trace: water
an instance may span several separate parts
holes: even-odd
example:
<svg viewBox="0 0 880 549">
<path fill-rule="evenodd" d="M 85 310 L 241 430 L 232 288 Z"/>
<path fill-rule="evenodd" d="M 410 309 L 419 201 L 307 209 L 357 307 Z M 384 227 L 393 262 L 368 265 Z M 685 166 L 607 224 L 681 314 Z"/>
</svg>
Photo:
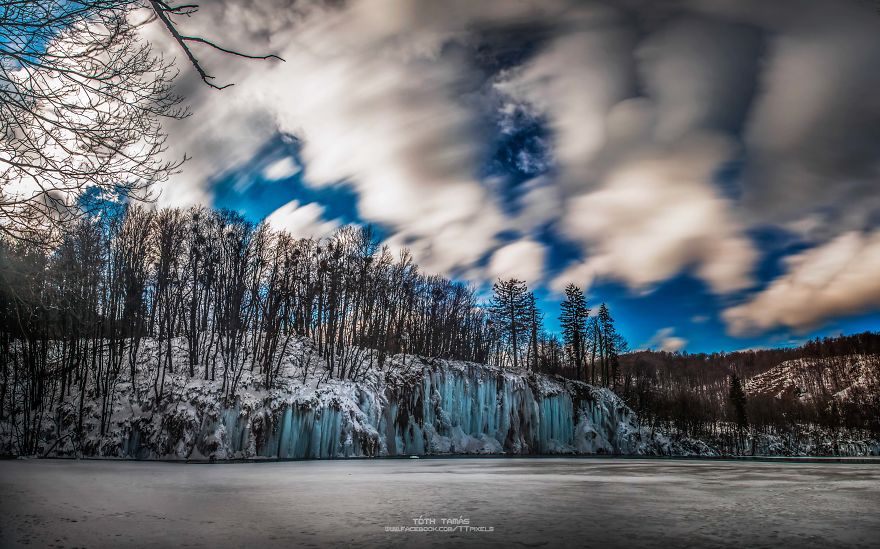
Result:
<svg viewBox="0 0 880 549">
<path fill-rule="evenodd" d="M 595 459 L 408 459 L 282 462 L 198 465 L 152 462 L 38 460 L 34 461 L 0 461 L 0 546 L 152 546 L 235 547 L 239 546 L 318 547 L 330 544 L 362 546 L 560 546 L 647 547 L 696 546 L 877 547 L 880 534 L 880 463 L 805 463 Z M 385 529 L 412 525 L 418 517 L 434 519 L 437 528 L 444 518 L 467 518 L 469 526 L 493 531 L 390 532 Z"/>
</svg>

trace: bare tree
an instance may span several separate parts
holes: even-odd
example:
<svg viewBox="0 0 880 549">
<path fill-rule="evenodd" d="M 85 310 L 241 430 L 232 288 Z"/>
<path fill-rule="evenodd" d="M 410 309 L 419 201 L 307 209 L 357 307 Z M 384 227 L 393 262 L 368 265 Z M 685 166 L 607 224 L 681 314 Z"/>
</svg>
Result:
<svg viewBox="0 0 880 549">
<path fill-rule="evenodd" d="M 107 203 L 127 199 L 149 201 L 151 185 L 166 180 L 187 158 L 163 159 L 166 138 L 161 121 L 188 116 L 181 99 L 171 87 L 178 70 L 139 35 L 140 27 L 157 20 L 169 31 L 203 80 L 213 88 L 225 88 L 215 84 L 189 48 L 194 42 L 237 56 L 266 59 L 274 56 L 252 56 L 224 48 L 205 38 L 180 33 L 174 17 L 193 15 L 198 8 L 191 4 L 175 6 L 156 0 L 26 0 L 0 2 L 0 233 L 16 239 L 56 245 L 74 221 Z"/>
</svg>

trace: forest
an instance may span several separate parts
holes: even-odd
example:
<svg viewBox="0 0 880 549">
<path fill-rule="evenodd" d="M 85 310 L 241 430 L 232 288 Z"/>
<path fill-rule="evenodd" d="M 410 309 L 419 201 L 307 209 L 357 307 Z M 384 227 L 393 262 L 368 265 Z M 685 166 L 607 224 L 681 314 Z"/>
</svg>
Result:
<svg viewBox="0 0 880 549">
<path fill-rule="evenodd" d="M 562 374 L 611 387 L 618 376 L 619 357 L 626 347 L 606 306 L 590 317 L 583 291 L 572 285 L 566 290 L 562 319 L 565 328 L 562 340 L 542 329 L 542 315 L 524 282 L 514 279 L 496 281 L 490 300 L 482 300 L 476 287 L 421 272 L 406 250 L 396 255 L 379 243 L 370 227 L 345 226 L 325 240 L 301 239 L 248 221 L 235 212 L 203 208 L 154 210 L 133 206 L 79 221 L 56 248 L 48 248 L 24 239 L 0 241 L 0 417 L 23 427 L 23 438 L 33 440 L 46 410 L 68 398 L 72 390 L 101 402 L 101 433 L 108 421 L 117 384 L 135 380 L 138 356 L 146 337 L 158 343 L 151 363 L 153 396 L 159 403 L 165 393 L 166 377 L 175 367 L 173 355 L 182 344 L 189 376 L 220 382 L 225 400 L 232 399 L 245 368 L 258 375 L 267 389 L 275 385 L 286 350 L 299 338 L 307 338 L 312 351 L 303 358 L 304 376 L 322 359 L 326 369 L 316 374 L 325 379 L 362 380 L 371 368 L 382 368 L 387 357 L 399 353 L 493 364 L 497 366 Z"/>
</svg>

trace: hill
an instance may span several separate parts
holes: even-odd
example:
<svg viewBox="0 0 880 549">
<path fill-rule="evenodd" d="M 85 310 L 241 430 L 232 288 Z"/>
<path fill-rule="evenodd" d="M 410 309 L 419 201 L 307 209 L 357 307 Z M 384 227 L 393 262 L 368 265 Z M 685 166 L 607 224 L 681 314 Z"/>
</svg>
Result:
<svg viewBox="0 0 880 549">
<path fill-rule="evenodd" d="M 867 333 L 811 341 L 798 348 L 746 351 L 731 353 L 695 354 L 642 351 L 621 356 L 621 379 L 615 388 L 622 397 L 648 424 L 673 436 L 679 435 L 701 439 L 727 453 L 756 451 L 763 444 L 764 452 L 801 453 L 835 453 L 843 440 L 880 439 L 880 334 Z M 749 426 L 747 448 L 740 448 L 732 429 L 734 416 L 729 399 L 732 375 L 743 380 L 746 391 L 746 407 Z M 788 441 L 784 450 L 772 449 L 780 438 Z"/>
</svg>

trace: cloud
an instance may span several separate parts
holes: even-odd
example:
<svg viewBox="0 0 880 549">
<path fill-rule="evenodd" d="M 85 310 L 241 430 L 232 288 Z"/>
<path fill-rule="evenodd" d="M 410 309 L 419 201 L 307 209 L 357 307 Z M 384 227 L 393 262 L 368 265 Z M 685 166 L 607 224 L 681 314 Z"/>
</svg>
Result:
<svg viewBox="0 0 880 549">
<path fill-rule="evenodd" d="M 449 94 L 462 77 L 455 64 L 436 61 L 417 69 L 408 65 L 422 65 L 424 60 L 397 60 L 370 54 L 371 48 L 360 46 L 349 52 L 335 52 L 335 45 L 327 44 L 331 51 L 323 55 L 287 60 L 304 85 L 296 92 L 288 87 L 278 101 L 288 101 L 288 110 L 278 116 L 282 129 L 302 136 L 305 180 L 319 187 L 347 179 L 358 193 L 358 210 L 363 218 L 390 227 L 400 238 L 411 242 L 419 260 L 444 273 L 475 262 L 493 243 L 495 234 L 503 228 L 503 218 L 492 198 L 476 177 L 481 144 L 476 137 L 475 117 Z M 450 245 L 460 241 L 457 235 L 469 232 L 471 242 L 480 246 Z"/>
<path fill-rule="evenodd" d="M 616 10 L 586 3 L 587 8 L 578 13 L 573 22 L 532 59 L 523 66 L 500 76 L 495 87 L 511 99 L 527 104 L 547 117 L 554 132 L 554 156 L 563 169 L 561 186 L 569 192 L 581 190 L 592 181 L 591 162 L 604 146 L 606 139 L 605 119 L 611 107 L 631 94 L 635 85 L 633 69 L 632 50 L 634 43 L 634 31 L 621 23 Z"/>
<path fill-rule="evenodd" d="M 540 281 L 544 270 L 543 267 L 546 253 L 544 246 L 532 240 L 525 239 L 504 246 L 495 251 L 490 260 L 487 270 L 490 279 L 503 278 L 518 278 L 531 285 Z"/>
<path fill-rule="evenodd" d="M 829 318 L 864 312 L 880 306 L 880 231 L 876 230 L 868 233 L 850 232 L 841 235 L 827 243 L 786 258 L 786 273 L 772 281 L 765 289 L 750 297 L 745 303 L 727 309 L 722 313 L 729 332 L 734 335 L 745 335 L 764 331 L 781 326 L 801 331 L 817 327 Z"/>
<path fill-rule="evenodd" d="M 598 276 L 618 279 L 637 289 L 665 280 L 690 266 L 718 294 L 746 288 L 753 282 L 750 273 L 756 254 L 750 241 L 741 234 L 742 228 L 732 214 L 733 205 L 710 184 L 713 170 L 730 155 L 730 144 L 722 138 L 707 134 L 667 147 L 648 146 L 643 152 L 631 155 L 609 172 L 600 188 L 573 198 L 569 201 L 562 225 L 565 234 L 585 247 L 588 255 L 584 262 L 572 265 L 559 276 L 554 286 L 561 287 L 568 281 L 587 282 Z"/>
<path fill-rule="evenodd" d="M 670 142 L 687 137 L 693 130 L 736 131 L 747 111 L 757 74 L 761 50 L 760 34 L 750 27 L 710 18 L 687 14 L 674 19 L 646 38 L 635 50 L 637 69 L 647 89 L 647 95 L 655 103 L 657 119 L 655 133 L 657 141 Z"/>
<path fill-rule="evenodd" d="M 222 35 L 224 44 L 244 51 L 280 53 L 285 63 L 239 60 L 199 48 L 199 57 L 221 83 L 236 82 L 224 92 L 206 89 L 186 65 L 178 90 L 190 97 L 194 115 L 169 124 L 169 154 L 191 156 L 182 173 L 162 188 L 160 206 L 210 202 L 213 181 L 251 161 L 277 133 L 295 135 L 301 144 L 302 180 L 310 186 L 350 185 L 358 197 L 357 211 L 364 221 L 383 224 L 391 245 L 410 248 L 425 270 L 461 276 L 493 276 L 503 268 L 524 270 L 529 280 L 547 280 L 541 234 L 546 226 L 577 246 L 581 256 L 553 277 L 553 286 L 614 278 L 641 292 L 681 272 L 691 272 L 717 294 L 731 294 L 760 285 L 752 273 L 761 251 L 748 235 L 769 224 L 824 249 L 852 229 L 866 236 L 880 220 L 880 94 L 880 19 L 866 5 L 833 0 L 780 1 L 700 0 L 685 3 L 579 2 L 566 0 L 480 1 L 353 0 L 345 3 L 256 0 L 211 3 L 185 24 L 192 34 Z M 523 171 L 537 176 L 512 191 L 481 178 L 493 131 L 505 131 L 512 112 L 522 112 L 546 125 L 546 158 L 517 157 Z M 297 168 L 291 159 L 282 159 L 264 169 L 265 179 L 282 179 Z M 287 213 L 321 224 L 320 205 L 295 205 Z M 753 321 L 754 313 L 737 322 L 751 330 L 800 323 L 792 320 Z M 169 54 L 180 55 L 155 24 L 148 29 Z M 836 308 L 817 311 L 817 323 Z M 487 122 L 501 118 L 501 130 Z M 773 290 L 776 280 L 754 298 Z M 827 260 L 847 264 L 843 255 Z"/>
<path fill-rule="evenodd" d="M 744 202 L 755 221 L 773 223 L 796 222 L 811 215 L 820 214 L 825 217 L 824 234 L 827 239 L 853 228 L 862 229 L 880 209 L 880 194 L 877 189 L 880 172 L 880 84 L 880 19 L 871 3 L 828 0 L 797 1 L 783 0 L 774 2 L 715 0 L 700 2 L 706 12 L 743 21 L 768 31 L 767 49 L 756 96 L 747 120 L 745 141 L 748 151 L 744 179 Z"/>
<path fill-rule="evenodd" d="M 262 172 L 264 178 L 271 181 L 285 179 L 297 174 L 301 171 L 301 167 L 290 157 L 284 157 L 272 163 L 264 168 Z"/>
<path fill-rule="evenodd" d="M 750 273 L 757 254 L 736 216 L 736 202 L 723 196 L 715 181 L 716 173 L 737 154 L 733 139 L 722 132 L 745 114 L 750 74 L 756 68 L 757 35 L 738 26 L 689 15 L 674 19 L 641 42 L 612 12 L 595 12 L 593 22 L 582 31 L 563 35 L 523 69 L 501 81 L 497 87 L 509 96 L 526 102 L 550 119 L 555 130 L 555 154 L 561 169 L 557 194 L 563 198 L 559 226 L 565 236 L 580 244 L 585 260 L 570 265 L 552 283 L 557 290 L 570 281 L 589 284 L 598 277 L 618 279 L 641 291 L 690 267 L 718 294 L 742 289 L 753 283 Z M 634 98 L 638 76 L 643 80 L 649 97 Z"/>
<path fill-rule="evenodd" d="M 687 345 L 688 340 L 674 335 L 674 327 L 666 327 L 657 331 L 648 342 L 647 345 L 650 348 L 656 348 L 660 350 L 673 353 L 681 350 Z"/>
<path fill-rule="evenodd" d="M 552 223 L 558 220 L 564 201 L 557 186 L 549 179 L 544 176 L 526 181 L 520 188 L 520 194 L 517 199 L 517 203 L 520 209 L 513 217 L 511 224 L 523 232 L 528 234 L 536 230 L 545 224 Z"/>
<path fill-rule="evenodd" d="M 301 204 L 294 200 L 277 209 L 266 218 L 266 222 L 273 228 L 280 231 L 285 231 L 298 238 L 320 238 L 330 235 L 340 224 L 336 221 L 327 221 L 323 220 L 324 208 L 316 203 Z"/>
</svg>

